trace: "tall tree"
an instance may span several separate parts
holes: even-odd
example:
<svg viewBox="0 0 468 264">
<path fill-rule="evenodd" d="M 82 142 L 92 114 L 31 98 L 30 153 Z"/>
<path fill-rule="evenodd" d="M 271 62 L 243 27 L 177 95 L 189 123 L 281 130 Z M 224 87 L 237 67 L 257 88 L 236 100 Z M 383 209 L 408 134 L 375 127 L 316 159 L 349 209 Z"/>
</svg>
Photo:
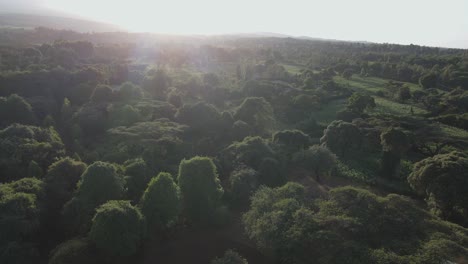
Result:
<svg viewBox="0 0 468 264">
<path fill-rule="evenodd" d="M 399 173 L 401 157 L 407 150 L 410 146 L 408 136 L 404 132 L 399 129 L 393 128 L 389 128 L 381 133 L 381 142 L 383 150 L 382 165 L 382 169 L 381 173 L 385 176 L 390 177 L 398 177 Z"/>
<path fill-rule="evenodd" d="M 141 199 L 140 204 L 141 210 L 146 219 L 150 235 L 155 230 L 166 228 L 175 223 L 180 212 L 181 206 L 181 196 L 180 189 L 174 181 L 172 175 L 163 172 L 151 180 Z"/>
<path fill-rule="evenodd" d="M 220 200 L 224 192 L 219 180 L 215 165 L 210 158 L 197 156 L 188 160 L 182 160 L 179 167 L 178 183 L 181 189 L 184 205 L 185 212 L 190 220 L 196 223 L 204 222 L 212 217 L 215 210 L 220 204 Z"/>
<path fill-rule="evenodd" d="M 96 211 L 89 236 L 98 248 L 103 250 L 114 256 L 129 256 L 134 254 L 137 250 L 145 234 L 145 228 L 144 219 L 138 208 L 134 207 L 127 201 L 109 201 L 99 207 Z"/>
</svg>

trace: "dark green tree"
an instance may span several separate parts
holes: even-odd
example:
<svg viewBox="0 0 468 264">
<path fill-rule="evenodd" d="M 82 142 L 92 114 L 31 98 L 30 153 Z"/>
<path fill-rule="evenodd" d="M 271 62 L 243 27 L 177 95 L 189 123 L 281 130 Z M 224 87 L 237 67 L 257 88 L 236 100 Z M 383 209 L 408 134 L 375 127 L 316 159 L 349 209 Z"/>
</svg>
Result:
<svg viewBox="0 0 468 264">
<path fill-rule="evenodd" d="M 381 173 L 385 176 L 390 177 L 398 177 L 399 173 L 401 157 L 407 151 L 410 146 L 409 139 L 407 135 L 399 129 L 393 128 L 389 128 L 382 132 L 380 137 L 383 150 L 382 165 L 382 169 Z"/>
<path fill-rule="evenodd" d="M 211 264 L 248 264 L 247 260 L 240 255 L 240 254 L 233 250 L 227 250 L 224 255 L 220 258 L 216 258 L 209 263 Z"/>
<path fill-rule="evenodd" d="M 220 200 L 224 192 L 219 180 L 215 165 L 210 158 L 197 156 L 188 160 L 182 160 L 179 167 L 178 181 L 182 194 L 185 212 L 189 219 L 196 223 L 206 222 L 208 220 L 212 217 L 216 209 L 220 204 Z"/>
<path fill-rule="evenodd" d="M 150 180 L 150 170 L 143 159 L 139 158 L 141 159 L 130 160 L 126 162 L 124 170 L 126 187 L 127 189 L 127 194 L 130 199 L 134 201 L 139 201 L 148 184 Z"/>
<path fill-rule="evenodd" d="M 180 189 L 174 181 L 172 176 L 168 173 L 159 173 L 157 177 L 153 178 L 149 183 L 148 186 L 143 195 L 140 202 L 141 211 L 146 218 L 148 229 L 151 234 L 155 230 L 164 229 L 174 224 L 178 217 L 181 209 L 181 196 Z"/>
<path fill-rule="evenodd" d="M 347 157 L 351 153 L 356 152 L 360 148 L 361 142 L 361 134 L 358 127 L 354 124 L 342 121 L 334 121 L 328 125 L 329 126 L 325 129 L 323 137 L 320 140 L 321 144 L 325 146 L 340 157 Z"/>
<path fill-rule="evenodd" d="M 280 145 L 282 149 L 284 149 L 286 153 L 291 154 L 300 150 L 305 149 L 310 146 L 311 142 L 311 138 L 306 134 L 299 130 L 285 130 L 277 132 L 273 135 L 273 142 Z"/>
<path fill-rule="evenodd" d="M 373 97 L 369 95 L 365 95 L 358 93 L 353 93 L 351 97 L 348 99 L 348 103 L 347 108 L 359 114 L 363 114 L 366 109 L 371 109 L 376 107 L 375 101 Z"/>
<path fill-rule="evenodd" d="M 234 119 L 243 121 L 250 125 L 254 130 L 257 135 L 261 135 L 268 134 L 274 129 L 275 125 L 275 120 L 272 106 L 262 97 L 250 97 L 245 99 L 242 103 L 236 110 L 234 114 Z"/>
<path fill-rule="evenodd" d="M 270 158 L 266 157 L 267 158 L 262 159 L 258 168 L 259 176 L 259 183 L 271 187 L 275 187 L 283 185 L 287 180 L 287 175 L 284 169 L 283 164 L 278 160 L 274 158 Z"/>
<path fill-rule="evenodd" d="M 50 255 L 49 264 L 80 264 L 85 263 L 94 264 L 103 263 L 99 256 L 89 239 L 85 238 L 76 238 L 64 242 L 60 244 L 54 249 L 51 251 Z"/>
<path fill-rule="evenodd" d="M 114 200 L 101 205 L 96 211 L 96 213 L 92 221 L 92 226 L 89 235 L 89 237 L 96 246 L 99 249 L 103 250 L 113 256 L 129 256 L 135 254 L 138 249 L 145 234 L 145 226 L 144 217 L 137 208 L 133 206 L 127 201 L 118 201 Z"/>
<path fill-rule="evenodd" d="M 419 85 L 423 88 L 425 89 L 432 88 L 436 88 L 438 79 L 438 76 L 434 73 L 428 73 L 420 77 L 419 81 Z"/>
<path fill-rule="evenodd" d="M 107 102 L 113 101 L 114 97 L 114 93 L 111 87 L 106 85 L 97 85 L 90 98 L 91 101 L 96 103 Z"/>
<path fill-rule="evenodd" d="M 83 162 L 74 160 L 68 157 L 66 157 L 57 161 L 50 165 L 44 179 L 46 200 L 46 205 L 49 216 L 53 219 L 57 217 L 64 204 L 71 199 L 82 174 L 86 169 L 87 165 Z"/>
<path fill-rule="evenodd" d="M 241 166 L 232 171 L 229 177 L 229 186 L 227 192 L 228 195 L 233 204 L 239 206 L 247 204 L 251 196 L 257 188 L 259 184 L 258 176 L 258 172 L 246 166 Z"/>
<path fill-rule="evenodd" d="M 109 200 L 115 200 L 123 197 L 124 191 L 124 181 L 123 176 L 115 165 L 105 162 L 97 161 L 90 165 L 84 172 L 78 185 L 77 196 L 78 198 L 83 199 L 96 206 L 97 206 Z"/>
<path fill-rule="evenodd" d="M 95 208 L 104 203 L 110 200 L 120 199 L 124 197 L 124 178 L 115 165 L 108 163 L 99 161 L 93 163 L 86 169 L 78 183 L 78 188 L 75 196 L 70 201 L 66 203 L 62 212 L 63 216 L 62 222 L 67 233 L 70 234 L 84 233 L 88 231 L 90 226 L 90 222 L 94 213 Z"/>
<path fill-rule="evenodd" d="M 208 134 L 215 134 L 219 131 L 222 126 L 221 119 L 221 115 L 219 111 L 212 105 L 208 104 L 204 102 L 200 102 L 194 105 L 190 104 L 186 104 L 181 108 L 177 111 L 176 118 L 178 122 L 189 125 L 192 133 L 205 135 Z"/>
<path fill-rule="evenodd" d="M 0 97 L 0 126 L 5 126 L 13 123 L 30 124 L 34 123 L 34 116 L 31 105 L 22 97 L 16 94 L 13 94 L 7 97 Z"/>
<path fill-rule="evenodd" d="M 52 128 L 43 128 L 32 126 L 28 126 L 17 124 L 13 124 L 0 131 L 0 173 L 1 177 L 0 182 L 5 182 L 21 178 L 28 175 L 28 168 L 32 160 L 39 166 L 34 166 L 36 172 L 39 167 L 44 172 L 48 166 L 63 155 L 65 151 L 63 143 L 58 133 Z"/>
<path fill-rule="evenodd" d="M 306 150 L 302 150 L 298 152 L 293 155 L 293 163 L 297 166 L 305 169 L 311 172 L 314 176 L 317 181 L 320 181 L 320 176 L 325 176 L 330 174 L 332 170 L 336 167 L 337 162 L 337 158 L 335 154 L 334 154 L 324 146 L 315 145 Z"/>
<path fill-rule="evenodd" d="M 463 224 L 468 224 L 468 198 L 466 194 L 468 191 L 468 156 L 463 153 L 454 151 L 449 153 L 436 155 L 425 159 L 415 163 L 412 173 L 408 176 L 408 181 L 417 194 L 425 198 L 432 211 L 445 219 L 454 220 Z"/>
</svg>

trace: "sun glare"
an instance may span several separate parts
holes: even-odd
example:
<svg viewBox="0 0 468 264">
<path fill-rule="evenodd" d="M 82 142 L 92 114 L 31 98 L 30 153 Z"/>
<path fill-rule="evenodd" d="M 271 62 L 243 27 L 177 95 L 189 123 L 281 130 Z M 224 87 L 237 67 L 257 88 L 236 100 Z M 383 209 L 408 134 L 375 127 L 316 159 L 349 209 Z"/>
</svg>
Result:
<svg viewBox="0 0 468 264">
<path fill-rule="evenodd" d="M 123 1 L 102 0 L 98 1 L 92 0 L 68 1 L 58 0 L 47 0 L 47 6 L 52 9 L 77 14 L 83 17 L 98 21 L 112 23 L 120 26 L 130 31 L 170 33 L 179 34 L 214 34 L 235 31 L 235 27 L 239 25 L 241 16 L 234 18 L 239 15 L 239 9 L 231 4 L 213 0 L 193 1 L 171 0 L 173 1 L 157 1 L 145 0 Z"/>
<path fill-rule="evenodd" d="M 75 14 L 88 19 L 115 24 L 127 30 L 137 32 L 151 32 L 175 34 L 218 34 L 264 32 L 271 32 L 299 36 L 310 36 L 322 38 L 348 40 L 364 40 L 376 42 L 395 42 L 404 44 L 421 43 L 428 45 L 453 46 L 448 40 L 466 40 L 468 24 L 465 13 L 468 7 L 468 0 L 446 0 L 461 8 L 453 9 L 450 4 L 442 5 L 427 4 L 425 0 L 408 1 L 404 0 L 385 1 L 365 0 L 294 0 L 282 1 L 260 0 L 101 0 L 45 0 L 49 8 Z M 425 10 L 415 14 L 414 10 L 422 10 L 422 5 Z M 426 19 L 429 17 L 439 17 L 439 19 Z"/>
</svg>

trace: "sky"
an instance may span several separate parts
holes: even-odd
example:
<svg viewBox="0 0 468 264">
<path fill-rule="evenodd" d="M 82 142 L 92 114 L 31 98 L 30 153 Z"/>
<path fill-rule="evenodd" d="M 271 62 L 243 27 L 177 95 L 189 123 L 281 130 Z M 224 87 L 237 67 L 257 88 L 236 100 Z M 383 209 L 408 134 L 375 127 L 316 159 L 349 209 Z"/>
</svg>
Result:
<svg viewBox="0 0 468 264">
<path fill-rule="evenodd" d="M 394 0 L 390 1 L 376 0 L 221 0 L 55 0 L 0 0 L 22 5 L 27 2 L 58 11 L 63 11 L 95 20 L 116 24 L 131 31 L 179 34 L 219 34 L 269 32 L 298 36 L 306 36 L 331 39 L 386 43 L 415 44 L 433 46 L 468 48 L 468 0 Z"/>
</svg>

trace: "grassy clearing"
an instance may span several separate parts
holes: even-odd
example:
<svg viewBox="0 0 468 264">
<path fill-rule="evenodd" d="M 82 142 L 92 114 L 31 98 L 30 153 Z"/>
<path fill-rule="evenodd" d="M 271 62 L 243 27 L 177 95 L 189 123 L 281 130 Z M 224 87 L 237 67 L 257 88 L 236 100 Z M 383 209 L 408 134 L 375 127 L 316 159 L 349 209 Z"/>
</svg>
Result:
<svg viewBox="0 0 468 264">
<path fill-rule="evenodd" d="M 375 113 L 382 114 L 405 115 L 411 115 L 411 107 L 413 107 L 413 111 L 415 115 L 423 115 L 428 113 L 428 111 L 416 106 L 412 106 L 408 104 L 399 103 L 394 101 L 389 100 L 385 98 L 375 96 L 374 99 L 375 97 L 376 108 L 372 111 Z"/>
<path fill-rule="evenodd" d="M 339 76 L 337 76 L 333 79 L 339 84 L 349 87 L 354 90 L 371 95 L 375 98 L 375 101 L 377 106 L 374 110 L 374 113 L 382 114 L 405 115 L 411 115 L 411 106 L 415 115 L 423 115 L 429 113 L 426 110 L 415 105 L 401 103 L 382 97 L 377 96 L 376 93 L 379 91 L 385 91 L 385 86 L 389 80 L 375 77 L 367 77 L 353 76 L 351 80 L 347 80 Z M 410 87 L 411 90 L 421 89 L 418 85 L 409 83 L 405 83 Z"/>
<path fill-rule="evenodd" d="M 286 64 L 282 64 L 282 65 L 289 73 L 294 75 L 295 74 L 300 74 L 302 69 L 303 69 L 303 67 L 296 65 Z"/>
<path fill-rule="evenodd" d="M 458 128 L 450 126 L 440 123 L 438 123 L 438 124 L 443 132 L 448 136 L 456 138 L 467 139 L 468 137 L 468 131 Z"/>
</svg>

